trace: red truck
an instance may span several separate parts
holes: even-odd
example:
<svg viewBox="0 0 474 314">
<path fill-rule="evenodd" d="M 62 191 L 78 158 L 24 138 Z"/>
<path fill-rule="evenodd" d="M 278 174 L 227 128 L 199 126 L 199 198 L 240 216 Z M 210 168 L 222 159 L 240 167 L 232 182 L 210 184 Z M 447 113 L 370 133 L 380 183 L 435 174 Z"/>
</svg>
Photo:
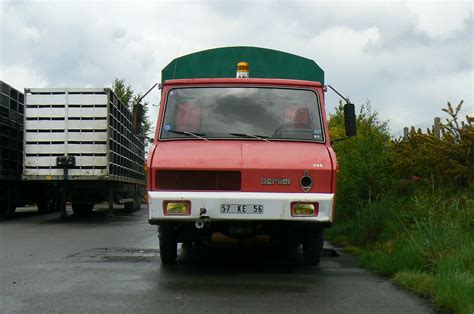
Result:
<svg viewBox="0 0 474 314">
<path fill-rule="evenodd" d="M 177 257 L 177 244 L 197 242 L 210 239 L 215 232 L 234 238 L 248 238 L 260 235 L 269 235 L 272 239 L 291 245 L 302 245 L 304 262 L 309 265 L 317 265 L 321 256 L 323 229 L 333 224 L 336 184 L 336 155 L 331 147 L 324 103 L 324 73 L 314 61 L 284 52 L 254 47 L 227 47 L 203 51 L 175 59 L 162 71 L 161 100 L 155 137 L 147 159 L 147 193 L 150 224 L 158 225 L 161 261 L 165 264 L 174 263 Z M 346 136 L 355 136 L 355 121 L 354 106 L 348 103 L 345 108 Z"/>
</svg>

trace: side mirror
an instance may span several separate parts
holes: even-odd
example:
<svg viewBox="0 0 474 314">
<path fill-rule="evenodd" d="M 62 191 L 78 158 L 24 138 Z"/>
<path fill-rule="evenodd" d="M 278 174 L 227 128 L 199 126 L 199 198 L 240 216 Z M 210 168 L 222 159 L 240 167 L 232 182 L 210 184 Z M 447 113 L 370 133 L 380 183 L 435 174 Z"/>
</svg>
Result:
<svg viewBox="0 0 474 314">
<path fill-rule="evenodd" d="M 133 106 L 132 115 L 132 132 L 136 135 L 141 135 L 142 129 L 142 124 L 143 108 L 141 103 L 138 103 Z"/>
<path fill-rule="evenodd" d="M 351 137 L 356 136 L 357 132 L 356 127 L 356 119 L 355 108 L 354 104 L 350 103 L 346 103 L 348 104 L 345 104 L 343 109 L 344 113 L 344 117 L 345 131 L 347 137 Z"/>
</svg>

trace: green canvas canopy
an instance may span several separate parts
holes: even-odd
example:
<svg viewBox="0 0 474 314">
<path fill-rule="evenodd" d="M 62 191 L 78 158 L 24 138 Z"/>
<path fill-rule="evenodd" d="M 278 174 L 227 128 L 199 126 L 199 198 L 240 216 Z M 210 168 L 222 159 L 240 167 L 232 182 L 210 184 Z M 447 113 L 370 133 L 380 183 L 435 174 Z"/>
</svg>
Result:
<svg viewBox="0 0 474 314">
<path fill-rule="evenodd" d="M 170 79 L 203 78 L 235 78 L 237 63 L 243 61 L 249 63 L 250 78 L 268 78 L 291 79 L 317 81 L 324 85 L 324 72 L 313 60 L 292 54 L 270 49 L 254 47 L 224 47 L 214 49 L 206 50 L 179 57 L 170 62 L 162 71 L 162 83 Z"/>
</svg>

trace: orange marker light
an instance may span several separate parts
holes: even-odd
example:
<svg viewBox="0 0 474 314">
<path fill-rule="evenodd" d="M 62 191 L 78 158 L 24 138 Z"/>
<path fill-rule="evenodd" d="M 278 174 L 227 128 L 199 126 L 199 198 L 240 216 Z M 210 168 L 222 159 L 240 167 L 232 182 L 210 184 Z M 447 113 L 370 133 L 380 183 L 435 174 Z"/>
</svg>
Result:
<svg viewBox="0 0 474 314">
<path fill-rule="evenodd" d="M 239 62 L 237 65 L 237 71 L 236 78 L 249 78 L 249 64 L 246 62 Z"/>
<path fill-rule="evenodd" d="M 189 201 L 172 200 L 168 201 L 163 201 L 163 211 L 165 216 L 189 216 L 191 213 L 191 202 Z"/>
<path fill-rule="evenodd" d="M 291 215 L 294 217 L 313 217 L 318 215 L 319 209 L 319 203 L 315 202 L 314 203 L 300 202 L 292 202 L 291 205 Z"/>
</svg>

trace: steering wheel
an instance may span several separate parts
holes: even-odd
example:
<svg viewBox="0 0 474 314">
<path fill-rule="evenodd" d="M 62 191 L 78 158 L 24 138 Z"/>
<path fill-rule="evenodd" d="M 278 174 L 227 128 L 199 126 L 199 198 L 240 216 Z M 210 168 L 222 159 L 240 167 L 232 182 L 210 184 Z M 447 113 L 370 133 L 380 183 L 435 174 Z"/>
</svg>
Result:
<svg viewBox="0 0 474 314">
<path fill-rule="evenodd" d="M 308 125 L 304 123 L 294 122 L 289 122 L 291 123 L 286 123 L 282 125 L 275 130 L 274 135 L 278 134 L 282 129 L 287 129 L 291 126 L 301 126 L 306 129 L 310 129 L 312 128 Z"/>
</svg>

